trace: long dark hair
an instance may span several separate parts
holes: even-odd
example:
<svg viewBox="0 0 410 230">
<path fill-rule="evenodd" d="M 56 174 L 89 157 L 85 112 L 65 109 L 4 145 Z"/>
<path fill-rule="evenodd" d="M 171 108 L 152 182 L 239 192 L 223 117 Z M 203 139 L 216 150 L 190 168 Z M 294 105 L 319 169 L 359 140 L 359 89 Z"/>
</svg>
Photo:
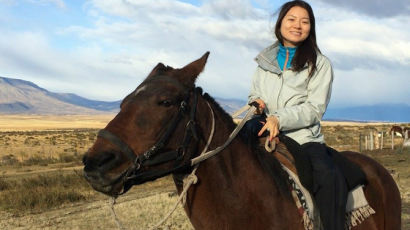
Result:
<svg viewBox="0 0 410 230">
<path fill-rule="evenodd" d="M 283 44 L 283 38 L 280 32 L 281 25 L 283 19 L 287 13 L 292 7 L 297 6 L 304 8 L 308 12 L 309 16 L 310 24 L 310 32 L 308 36 L 298 47 L 291 63 L 293 70 L 297 72 L 301 71 L 307 63 L 310 68 L 309 77 L 313 75 L 316 70 L 317 51 L 320 53 L 316 40 L 315 21 L 314 13 L 310 5 L 306 2 L 302 0 L 295 0 L 286 3 L 281 7 L 275 27 L 275 34 L 280 43 Z"/>
</svg>

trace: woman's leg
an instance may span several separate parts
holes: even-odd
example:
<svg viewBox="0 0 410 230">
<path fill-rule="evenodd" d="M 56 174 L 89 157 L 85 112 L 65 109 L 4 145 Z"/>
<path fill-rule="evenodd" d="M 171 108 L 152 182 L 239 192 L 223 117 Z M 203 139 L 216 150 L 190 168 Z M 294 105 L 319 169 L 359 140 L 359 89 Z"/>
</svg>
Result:
<svg viewBox="0 0 410 230">
<path fill-rule="evenodd" d="M 347 187 L 344 176 L 334 163 L 331 155 L 324 144 L 316 143 L 313 142 L 302 145 L 303 151 L 309 155 L 313 170 L 313 195 L 320 213 L 323 229 L 328 230 L 343 230 L 344 228 L 346 203 L 347 201 Z"/>
</svg>

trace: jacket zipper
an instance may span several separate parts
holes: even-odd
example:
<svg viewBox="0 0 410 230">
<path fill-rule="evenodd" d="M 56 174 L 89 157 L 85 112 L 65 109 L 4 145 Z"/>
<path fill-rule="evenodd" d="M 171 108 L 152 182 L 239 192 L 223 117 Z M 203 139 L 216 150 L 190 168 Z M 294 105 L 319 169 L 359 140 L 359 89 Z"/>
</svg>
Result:
<svg viewBox="0 0 410 230">
<path fill-rule="evenodd" d="M 283 72 L 278 75 L 278 76 L 280 80 L 281 84 L 280 87 L 279 92 L 276 98 L 277 99 L 276 102 L 276 108 L 279 109 L 279 97 L 280 97 L 283 86 L 284 78 L 284 72 Z"/>
<path fill-rule="evenodd" d="M 276 108 L 279 108 L 279 98 L 281 94 L 281 91 L 283 87 L 284 76 L 284 72 L 286 71 L 287 64 L 289 57 L 289 51 L 290 50 L 286 49 L 286 55 L 285 62 L 284 64 L 282 74 L 281 72 L 278 76 L 281 81 L 281 84 L 277 98 L 276 104 Z"/>
<path fill-rule="evenodd" d="M 287 68 L 286 69 L 289 57 L 289 51 L 286 47 L 286 55 L 285 62 L 283 67 L 283 71 L 285 71 Z"/>
</svg>

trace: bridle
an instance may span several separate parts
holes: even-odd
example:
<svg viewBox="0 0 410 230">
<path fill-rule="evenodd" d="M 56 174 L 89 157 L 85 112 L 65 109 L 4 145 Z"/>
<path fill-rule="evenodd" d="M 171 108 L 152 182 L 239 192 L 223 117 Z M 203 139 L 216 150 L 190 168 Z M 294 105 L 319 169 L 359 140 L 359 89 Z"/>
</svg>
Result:
<svg viewBox="0 0 410 230">
<path fill-rule="evenodd" d="M 130 146 L 119 138 L 118 136 L 105 129 L 99 131 L 97 136 L 106 139 L 119 148 L 128 158 L 133 164 L 127 169 L 122 177 L 124 184 L 123 190 L 119 195 L 126 193 L 133 185 L 136 185 L 151 181 L 169 174 L 189 170 L 191 167 L 191 162 L 184 162 L 183 160 L 187 150 L 191 143 L 192 138 L 196 140 L 195 144 L 198 145 L 199 139 L 196 130 L 195 114 L 198 102 L 198 94 L 201 94 L 199 87 L 188 91 L 179 105 L 178 111 L 171 119 L 165 131 L 154 145 L 142 154 L 136 154 Z M 180 121 L 189 111 L 189 119 L 185 126 L 184 138 L 179 146 L 174 151 L 161 152 L 175 131 Z M 169 169 L 150 171 L 143 171 L 143 168 L 147 166 L 154 166 L 170 162 L 174 161 L 173 167 Z M 189 106 L 189 99 L 192 91 L 194 98 L 192 106 Z"/>
</svg>

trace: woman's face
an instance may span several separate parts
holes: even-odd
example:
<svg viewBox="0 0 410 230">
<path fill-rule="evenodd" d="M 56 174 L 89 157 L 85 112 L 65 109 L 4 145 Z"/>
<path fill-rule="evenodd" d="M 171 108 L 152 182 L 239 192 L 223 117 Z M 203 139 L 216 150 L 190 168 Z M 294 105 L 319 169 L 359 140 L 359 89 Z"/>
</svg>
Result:
<svg viewBox="0 0 410 230">
<path fill-rule="evenodd" d="M 295 47 L 305 40 L 309 35 L 311 26 L 308 12 L 303 7 L 295 6 L 290 9 L 282 20 L 280 31 L 283 38 L 283 45 L 289 47 Z"/>
</svg>

